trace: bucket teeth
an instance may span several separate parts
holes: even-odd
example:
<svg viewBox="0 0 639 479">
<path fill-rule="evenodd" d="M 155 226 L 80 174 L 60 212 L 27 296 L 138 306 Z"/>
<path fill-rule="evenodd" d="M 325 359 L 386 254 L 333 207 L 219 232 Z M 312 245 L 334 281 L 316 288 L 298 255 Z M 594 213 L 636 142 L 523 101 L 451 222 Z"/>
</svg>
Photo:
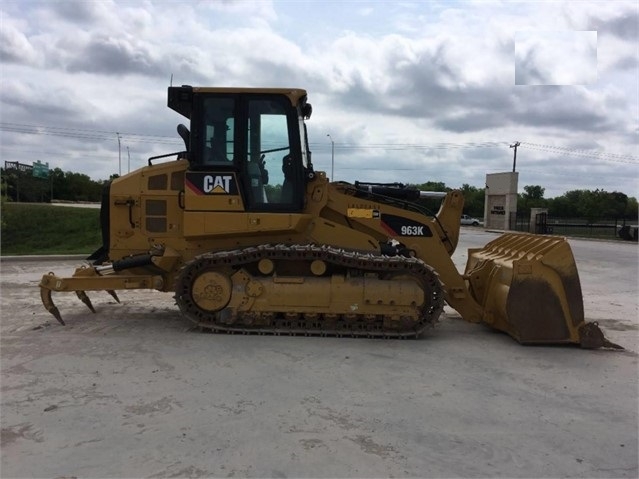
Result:
<svg viewBox="0 0 639 479">
<path fill-rule="evenodd" d="M 608 340 L 604 335 L 596 321 L 591 323 L 586 323 L 579 329 L 580 341 L 580 345 L 582 348 L 589 349 L 606 348 L 623 350 L 623 347 Z"/>
<path fill-rule="evenodd" d="M 65 323 L 62 319 L 60 313 L 58 309 L 54 304 L 52 300 L 52 291 L 48 289 L 40 287 L 40 289 L 42 302 L 45 307 L 56 319 L 60 324 L 65 325 Z"/>
<path fill-rule="evenodd" d="M 89 298 L 84 291 L 76 291 L 76 294 L 81 301 L 94 313 L 96 313 L 96 311 L 93 306 Z"/>
<path fill-rule="evenodd" d="M 113 290 L 107 290 L 108 293 L 115 299 L 117 303 L 120 303 L 120 301 L 115 291 Z"/>
</svg>

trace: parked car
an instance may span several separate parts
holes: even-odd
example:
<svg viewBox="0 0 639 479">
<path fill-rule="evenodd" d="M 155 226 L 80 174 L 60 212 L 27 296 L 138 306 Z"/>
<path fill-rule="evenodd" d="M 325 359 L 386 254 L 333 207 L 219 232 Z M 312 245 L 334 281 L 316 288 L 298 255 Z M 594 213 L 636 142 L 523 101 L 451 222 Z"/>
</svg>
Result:
<svg viewBox="0 0 639 479">
<path fill-rule="evenodd" d="M 468 215 L 463 214 L 461 217 L 461 224 L 464 225 L 479 226 L 483 226 L 483 221 L 480 220 L 475 218 Z"/>
</svg>

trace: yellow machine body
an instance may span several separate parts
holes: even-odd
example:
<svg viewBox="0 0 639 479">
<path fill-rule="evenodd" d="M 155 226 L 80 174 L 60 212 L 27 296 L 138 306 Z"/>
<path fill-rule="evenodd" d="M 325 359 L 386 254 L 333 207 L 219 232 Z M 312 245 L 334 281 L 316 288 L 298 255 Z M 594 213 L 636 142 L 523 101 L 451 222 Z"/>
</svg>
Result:
<svg viewBox="0 0 639 479">
<path fill-rule="evenodd" d="M 430 214 L 419 205 L 419 198 L 435 195 L 396 185 L 330 182 L 325 173 L 312 170 L 304 120 L 311 116 L 304 89 L 243 89 L 170 87 L 169 106 L 191 120 L 191 128 L 177 127 L 187 150 L 176 154 L 177 159 L 147 166 L 113 181 L 105 192 L 102 208 L 103 247 L 69 278 L 46 274 L 40 284 L 44 306 L 62 322 L 51 296 L 52 291 L 72 291 L 93 310 L 85 291 L 106 290 L 116 297 L 117 289 L 154 289 L 173 293 L 182 314 L 200 326 L 217 331 L 259 333 L 386 337 L 415 337 L 437 321 L 445 301 L 469 322 L 482 322 L 507 333 L 522 343 L 576 343 L 586 347 L 610 346 L 594 323 L 585 323 L 579 278 L 572 252 L 565 238 L 507 233 L 482 248 L 470 249 L 465 274 L 458 273 L 451 259 L 459 238 L 463 199 L 459 190 L 446 193 L 437 214 Z"/>
</svg>

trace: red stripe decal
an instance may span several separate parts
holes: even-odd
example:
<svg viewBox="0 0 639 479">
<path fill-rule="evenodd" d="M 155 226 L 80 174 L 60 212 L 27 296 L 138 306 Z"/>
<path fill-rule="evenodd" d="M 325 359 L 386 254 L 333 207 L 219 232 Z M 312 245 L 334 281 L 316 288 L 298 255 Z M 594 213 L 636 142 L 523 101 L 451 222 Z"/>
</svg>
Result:
<svg viewBox="0 0 639 479">
<path fill-rule="evenodd" d="M 194 193 L 197 195 L 203 195 L 203 192 L 196 186 L 189 181 L 187 177 L 185 180 L 185 184 L 187 188 L 188 188 Z"/>
<path fill-rule="evenodd" d="M 397 235 L 397 233 L 388 225 L 383 221 L 380 221 L 380 223 L 383 229 L 392 237 L 396 237 Z"/>
</svg>

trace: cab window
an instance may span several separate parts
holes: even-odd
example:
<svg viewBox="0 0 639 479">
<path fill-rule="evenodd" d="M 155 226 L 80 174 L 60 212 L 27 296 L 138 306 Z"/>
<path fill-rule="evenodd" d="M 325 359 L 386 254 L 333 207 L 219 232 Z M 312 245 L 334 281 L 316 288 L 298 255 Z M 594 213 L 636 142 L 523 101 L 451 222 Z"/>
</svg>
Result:
<svg viewBox="0 0 639 479">
<path fill-rule="evenodd" d="M 227 166 L 233 161 L 234 157 L 235 111 L 235 100 L 232 98 L 227 98 L 209 97 L 204 100 L 204 127 L 200 136 L 202 157 L 201 164 L 205 165 L 220 166 Z"/>
<path fill-rule="evenodd" d="M 295 201 L 295 197 L 296 171 L 300 169 L 292 155 L 290 122 L 296 120 L 289 117 L 290 108 L 280 99 L 255 99 L 248 102 L 247 169 L 250 186 L 251 202 L 253 206 L 268 208 L 277 205 L 290 205 Z"/>
</svg>

